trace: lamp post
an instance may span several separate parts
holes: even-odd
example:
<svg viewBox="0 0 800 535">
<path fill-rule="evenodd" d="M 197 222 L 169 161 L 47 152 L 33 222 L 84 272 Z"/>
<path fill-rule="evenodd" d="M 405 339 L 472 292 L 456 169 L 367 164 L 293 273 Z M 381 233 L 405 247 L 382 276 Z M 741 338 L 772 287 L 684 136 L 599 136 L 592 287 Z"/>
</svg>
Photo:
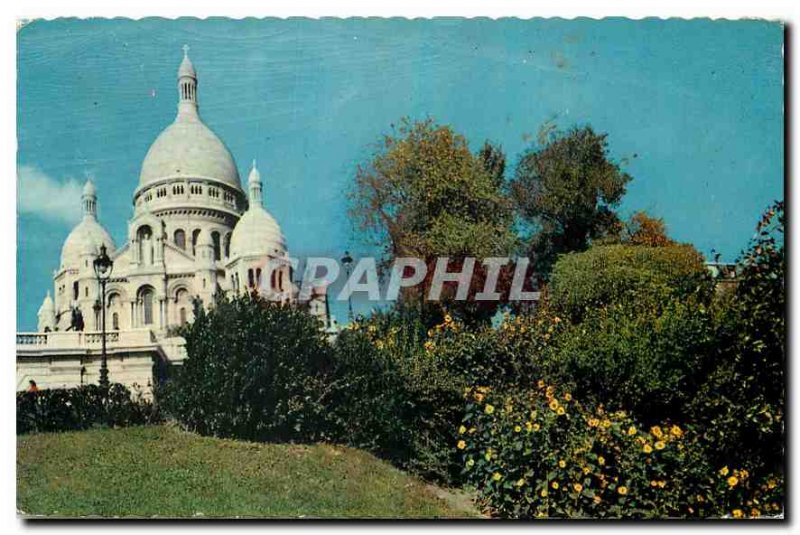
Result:
<svg viewBox="0 0 800 535">
<path fill-rule="evenodd" d="M 345 266 L 347 277 L 347 285 L 349 282 L 351 271 L 350 272 L 353 259 L 347 250 L 344 255 L 341 259 L 341 263 Z M 349 320 L 352 322 L 354 319 L 352 304 L 352 297 L 351 293 L 348 293 L 348 302 Z"/>
<path fill-rule="evenodd" d="M 93 262 L 94 270 L 101 289 L 101 358 L 101 362 L 99 384 L 102 390 L 107 390 L 110 385 L 108 376 L 108 372 L 106 348 L 106 315 L 105 311 L 106 305 L 106 284 L 110 276 L 113 269 L 113 262 L 108 255 L 106 247 L 104 243 L 100 248 L 100 254 Z"/>
</svg>

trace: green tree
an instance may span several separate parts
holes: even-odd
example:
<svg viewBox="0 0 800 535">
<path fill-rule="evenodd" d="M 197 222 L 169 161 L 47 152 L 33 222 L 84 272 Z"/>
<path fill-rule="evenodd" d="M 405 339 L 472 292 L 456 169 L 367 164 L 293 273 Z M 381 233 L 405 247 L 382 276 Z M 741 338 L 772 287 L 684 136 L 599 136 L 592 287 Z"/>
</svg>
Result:
<svg viewBox="0 0 800 535">
<path fill-rule="evenodd" d="M 509 187 L 520 218 L 528 224 L 532 232 L 529 244 L 529 254 L 533 259 L 540 277 L 546 279 L 558 255 L 565 252 L 585 250 L 591 241 L 619 228 L 619 220 L 613 209 L 620 201 L 631 178 L 609 155 L 607 135 L 595 133 L 589 126 L 572 128 L 566 131 L 541 131 L 537 144 L 523 153 L 518 163 L 515 176 Z"/>
<path fill-rule="evenodd" d="M 431 271 L 437 256 L 451 257 L 453 272 L 466 257 L 476 257 L 476 272 L 481 276 L 481 260 L 488 257 L 509 256 L 517 247 L 517 238 L 513 231 L 513 213 L 511 204 L 502 187 L 505 157 L 499 148 L 487 143 L 477 155 L 471 153 L 466 139 L 447 126 L 436 124 L 430 119 L 417 123 L 404 118 L 394 132 L 385 136 L 380 148 L 369 163 L 358 167 L 354 187 L 350 193 L 352 216 L 361 232 L 374 244 L 383 248 L 386 266 L 396 257 L 414 257 L 422 259 Z M 467 306 L 450 300 L 446 307 L 466 316 L 490 317 L 493 312 L 484 306 Z M 427 292 L 430 277 L 416 289 L 405 289 L 400 299 L 422 304 L 419 291 Z M 446 301 L 450 293 L 446 287 L 442 299 Z"/>
<path fill-rule="evenodd" d="M 351 212 L 359 228 L 375 244 L 383 247 L 389 260 L 399 256 L 414 256 L 425 259 L 435 256 L 472 256 L 480 258 L 505 254 L 510 251 L 515 239 L 511 229 L 512 215 L 510 204 L 497 183 L 498 154 L 492 148 L 488 172 L 483 160 L 470 152 L 466 139 L 447 126 L 437 125 L 430 119 L 416 123 L 404 118 L 394 133 L 385 135 L 380 149 L 368 165 L 358 166 L 354 189 L 350 192 Z"/>
</svg>

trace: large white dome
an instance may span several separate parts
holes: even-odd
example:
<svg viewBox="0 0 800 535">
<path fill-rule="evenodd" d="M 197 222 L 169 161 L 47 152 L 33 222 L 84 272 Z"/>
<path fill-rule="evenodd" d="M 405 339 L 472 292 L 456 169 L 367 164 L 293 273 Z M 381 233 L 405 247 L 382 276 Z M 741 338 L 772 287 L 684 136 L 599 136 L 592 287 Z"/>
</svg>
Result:
<svg viewBox="0 0 800 535">
<path fill-rule="evenodd" d="M 166 128 L 157 138 L 148 151 L 141 168 L 139 188 L 142 188 L 154 182 L 170 178 L 200 178 L 220 181 L 241 189 L 239 175 L 233 158 L 226 146 L 198 117 L 180 117 Z"/>
<path fill-rule="evenodd" d="M 82 255 L 91 253 L 97 255 L 102 244 L 105 244 L 109 255 L 114 252 L 115 246 L 111 237 L 107 231 L 92 217 L 84 217 L 84 219 L 72 230 L 63 244 L 61 256 L 61 268 L 79 268 Z"/>
<path fill-rule="evenodd" d="M 236 225 L 231 236 L 230 249 L 231 258 L 237 258 L 245 256 L 282 256 L 286 251 L 286 240 L 276 220 L 262 206 L 255 204 L 243 215 Z"/>
</svg>

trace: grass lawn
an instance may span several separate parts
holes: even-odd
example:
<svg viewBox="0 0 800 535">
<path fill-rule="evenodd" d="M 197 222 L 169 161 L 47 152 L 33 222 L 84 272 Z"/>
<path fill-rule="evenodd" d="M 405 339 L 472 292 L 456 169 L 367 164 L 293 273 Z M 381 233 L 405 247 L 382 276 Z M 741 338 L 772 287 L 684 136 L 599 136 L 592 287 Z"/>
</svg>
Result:
<svg viewBox="0 0 800 535">
<path fill-rule="evenodd" d="M 17 507 L 24 515 L 130 517 L 251 517 L 400 518 L 477 517 L 478 513 L 466 497 L 427 485 L 367 453 L 349 448 L 325 445 L 261 444 L 202 437 L 166 425 L 109 430 L 27 435 L 17 438 Z"/>
</svg>

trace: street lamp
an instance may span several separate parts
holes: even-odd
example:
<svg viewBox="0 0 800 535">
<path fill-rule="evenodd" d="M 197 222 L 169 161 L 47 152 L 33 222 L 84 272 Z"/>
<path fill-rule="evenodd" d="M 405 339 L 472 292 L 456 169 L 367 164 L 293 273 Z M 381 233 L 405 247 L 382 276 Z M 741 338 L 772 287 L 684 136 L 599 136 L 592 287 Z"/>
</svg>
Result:
<svg viewBox="0 0 800 535">
<path fill-rule="evenodd" d="M 106 246 L 103 243 L 100 248 L 100 254 L 93 262 L 94 271 L 101 288 L 101 329 L 102 333 L 101 338 L 101 363 L 99 384 L 102 390 L 107 390 L 111 384 L 109 384 L 106 347 L 106 315 L 105 311 L 106 305 L 106 284 L 110 277 L 113 267 L 113 262 L 108 255 Z"/>
<path fill-rule="evenodd" d="M 341 262 L 345 267 L 346 272 L 347 276 L 347 285 L 349 282 L 351 271 L 350 271 L 353 260 L 348 251 L 345 251 L 345 255 L 341 258 Z M 348 292 L 348 298 L 349 320 L 352 322 L 354 319 L 352 304 L 352 296 L 351 292 Z"/>
</svg>

